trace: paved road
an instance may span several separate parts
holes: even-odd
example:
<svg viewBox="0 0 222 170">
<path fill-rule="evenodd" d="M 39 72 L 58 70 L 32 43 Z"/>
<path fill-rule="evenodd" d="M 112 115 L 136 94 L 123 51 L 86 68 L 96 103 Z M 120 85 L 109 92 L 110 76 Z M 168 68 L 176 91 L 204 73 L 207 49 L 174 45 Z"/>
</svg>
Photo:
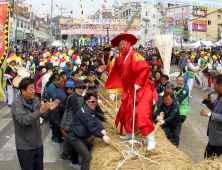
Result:
<svg viewBox="0 0 222 170">
<path fill-rule="evenodd" d="M 203 160 L 203 153 L 206 146 L 208 140 L 206 134 L 208 119 L 200 116 L 200 110 L 207 107 L 200 105 L 204 95 L 207 92 L 200 89 L 193 88 L 193 97 L 190 101 L 190 111 L 187 119 L 183 125 L 182 128 L 180 144 L 179 149 L 185 153 L 195 162 Z M 0 165 L 1 169 L 8 170 L 16 170 L 20 169 L 17 156 L 15 147 L 14 130 L 13 123 L 9 107 L 3 102 L 0 106 Z M 61 160 L 60 156 L 62 151 L 61 147 L 56 143 L 51 140 L 51 131 L 49 127 L 49 122 L 45 121 L 43 125 L 41 126 L 42 130 L 42 136 L 44 148 L 44 166 L 46 170 L 54 170 L 70 169 L 68 160 Z M 172 67 L 171 74 L 179 70 L 175 67 Z M 217 95 L 212 95 L 212 98 L 215 99 Z M 176 82 L 172 81 L 174 83 Z"/>
</svg>

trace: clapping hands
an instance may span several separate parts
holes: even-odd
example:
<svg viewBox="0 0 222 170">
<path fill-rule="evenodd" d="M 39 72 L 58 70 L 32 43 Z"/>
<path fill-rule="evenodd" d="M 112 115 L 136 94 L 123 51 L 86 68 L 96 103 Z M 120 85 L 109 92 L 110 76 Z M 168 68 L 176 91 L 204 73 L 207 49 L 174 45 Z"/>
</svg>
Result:
<svg viewBox="0 0 222 170">
<path fill-rule="evenodd" d="M 58 105 L 59 104 L 59 100 L 57 99 L 53 102 L 52 103 L 52 99 L 50 99 L 50 102 L 43 103 L 39 110 L 41 114 L 44 114 L 48 109 L 52 112 Z"/>
</svg>

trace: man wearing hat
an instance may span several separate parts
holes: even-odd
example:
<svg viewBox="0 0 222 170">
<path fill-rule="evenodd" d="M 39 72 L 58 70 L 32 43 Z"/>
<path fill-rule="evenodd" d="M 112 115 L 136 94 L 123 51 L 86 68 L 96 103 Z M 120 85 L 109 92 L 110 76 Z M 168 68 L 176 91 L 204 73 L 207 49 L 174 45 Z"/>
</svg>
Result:
<svg viewBox="0 0 222 170">
<path fill-rule="evenodd" d="M 123 33 L 115 37 L 111 42 L 113 46 L 119 47 L 120 56 L 116 58 L 115 63 L 109 76 L 105 87 L 109 89 L 123 88 L 122 101 L 116 120 L 116 126 L 121 123 L 120 131 L 120 135 L 123 135 L 123 127 L 125 128 L 127 135 L 123 137 L 123 136 L 119 137 L 125 140 L 135 138 L 134 133 L 139 129 L 143 136 L 144 136 L 148 139 L 148 143 L 147 150 L 151 150 L 155 148 L 156 144 L 154 136 L 154 127 L 152 121 L 153 99 L 158 102 L 158 97 L 155 90 L 152 82 L 149 78 L 150 72 L 150 68 L 144 57 L 134 50 L 132 46 L 137 42 L 137 38 L 134 35 Z M 133 122 L 134 104 L 134 94 L 136 93 L 135 100 L 135 122 Z M 133 123 L 135 128 L 133 129 Z"/>
<path fill-rule="evenodd" d="M 108 64 L 108 60 L 111 54 L 111 47 L 109 46 L 107 46 L 103 49 L 104 53 L 104 60 L 106 66 Z"/>
<path fill-rule="evenodd" d="M 199 66 L 203 64 L 204 60 L 204 58 L 203 60 L 205 52 L 203 51 L 201 51 L 200 54 L 200 58 L 198 60 L 198 64 Z M 200 77 L 201 81 L 203 78 L 203 74 L 201 70 L 198 72 L 199 79 Z M 202 84 L 201 85 L 202 87 Z"/>
</svg>

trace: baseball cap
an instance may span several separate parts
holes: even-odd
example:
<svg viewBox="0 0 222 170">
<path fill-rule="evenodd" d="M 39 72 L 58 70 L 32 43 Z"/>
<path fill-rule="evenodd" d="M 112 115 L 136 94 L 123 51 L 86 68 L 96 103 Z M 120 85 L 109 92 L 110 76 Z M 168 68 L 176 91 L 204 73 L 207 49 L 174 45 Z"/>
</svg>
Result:
<svg viewBox="0 0 222 170">
<path fill-rule="evenodd" d="M 172 87 L 170 88 L 174 89 L 177 88 L 173 85 L 175 84 L 170 83 L 168 83 L 166 87 Z"/>
<path fill-rule="evenodd" d="M 96 92 L 97 93 L 102 92 L 96 87 L 98 86 L 94 84 L 90 84 L 88 87 L 88 89 L 90 89 Z"/>
<path fill-rule="evenodd" d="M 72 81 L 67 81 L 65 85 L 65 87 L 69 88 L 73 88 L 74 86 L 74 82 Z"/>
</svg>

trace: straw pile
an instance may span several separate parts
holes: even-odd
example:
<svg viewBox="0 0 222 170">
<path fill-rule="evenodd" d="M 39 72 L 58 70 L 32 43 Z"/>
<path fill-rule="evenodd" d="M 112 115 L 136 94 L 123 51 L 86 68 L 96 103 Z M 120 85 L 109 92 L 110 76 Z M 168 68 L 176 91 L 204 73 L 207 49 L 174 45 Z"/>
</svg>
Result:
<svg viewBox="0 0 222 170">
<path fill-rule="evenodd" d="M 130 170 L 144 170 L 148 169 L 155 170 L 178 170 L 180 169 L 185 170 L 189 169 L 193 170 L 218 169 L 222 169 L 222 159 L 209 160 L 205 160 L 204 162 L 197 164 L 192 163 L 189 157 L 185 155 L 182 151 L 178 150 L 166 137 L 164 132 L 157 124 L 155 127 L 155 137 L 157 144 L 155 150 L 148 152 L 146 150 L 147 144 L 144 144 L 142 150 L 138 153 L 159 163 L 158 165 L 148 160 L 138 156 L 135 156 L 134 158 L 126 160 L 119 169 Z M 119 138 L 119 129 L 115 129 L 115 120 L 117 112 L 114 108 L 116 107 L 115 102 L 110 100 L 108 96 L 104 91 L 105 89 L 103 86 L 107 78 L 104 74 L 101 79 L 101 83 L 99 87 L 102 92 L 103 97 L 99 97 L 102 102 L 101 107 L 104 111 L 107 119 L 107 123 L 103 123 L 106 130 L 107 134 L 113 141 L 109 145 L 104 143 L 103 140 L 93 137 L 90 139 L 94 142 L 94 146 L 91 151 L 92 159 L 90 169 L 93 170 L 113 170 L 117 168 L 118 164 L 122 162 L 125 159 L 122 154 L 123 150 L 129 151 L 130 149 L 125 146 L 127 145 L 131 148 L 131 144 L 127 144 L 121 147 L 114 143 L 123 142 L 123 140 Z M 145 138 L 139 133 L 140 132 L 136 133 L 136 138 Z M 137 150 L 142 146 L 138 144 L 135 144 L 134 150 Z M 112 108 L 108 103 L 109 101 L 113 106 Z M 118 100 L 118 106 L 122 103 Z"/>
</svg>

